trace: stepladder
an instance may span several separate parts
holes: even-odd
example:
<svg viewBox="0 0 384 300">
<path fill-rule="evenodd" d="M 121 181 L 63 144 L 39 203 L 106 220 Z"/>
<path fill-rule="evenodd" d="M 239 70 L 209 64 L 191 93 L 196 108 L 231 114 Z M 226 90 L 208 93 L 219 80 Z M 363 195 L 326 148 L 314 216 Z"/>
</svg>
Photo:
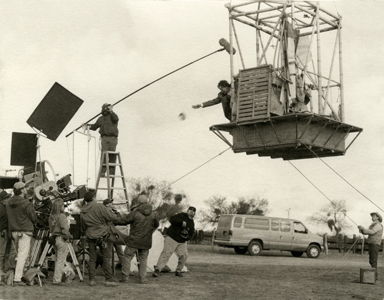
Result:
<svg viewBox="0 0 384 300">
<path fill-rule="evenodd" d="M 128 201 L 128 196 L 125 179 L 121 157 L 120 152 L 108 151 L 103 151 L 101 155 L 101 161 L 97 179 L 96 184 L 96 193 L 100 190 L 106 190 L 108 195 L 108 199 L 113 199 L 115 190 L 119 190 L 123 192 L 124 199 Z M 106 179 L 106 184 L 101 188 L 101 179 Z M 116 185 L 116 179 L 121 180 L 121 185 Z"/>
</svg>

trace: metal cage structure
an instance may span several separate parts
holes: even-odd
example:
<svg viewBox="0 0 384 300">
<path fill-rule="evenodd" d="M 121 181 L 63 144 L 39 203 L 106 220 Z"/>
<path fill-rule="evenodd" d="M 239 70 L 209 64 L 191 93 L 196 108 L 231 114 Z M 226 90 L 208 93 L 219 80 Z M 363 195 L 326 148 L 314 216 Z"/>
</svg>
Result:
<svg viewBox="0 0 384 300">
<path fill-rule="evenodd" d="M 343 69 L 342 44 L 342 17 L 322 8 L 318 2 L 276 1 L 250 1 L 235 4 L 231 3 L 226 4 L 229 14 L 229 28 L 232 119 L 230 123 L 210 126 L 211 130 L 237 153 L 242 152 L 286 160 L 344 155 L 363 129 L 345 123 Z M 236 26 L 240 24 L 252 29 L 252 34 L 243 36 Z M 235 70 L 233 48 L 238 48 L 238 55 L 242 66 Z M 233 144 L 226 138 L 221 131 L 228 132 L 233 138 Z M 346 146 L 346 140 L 352 132 L 355 136 Z"/>
</svg>

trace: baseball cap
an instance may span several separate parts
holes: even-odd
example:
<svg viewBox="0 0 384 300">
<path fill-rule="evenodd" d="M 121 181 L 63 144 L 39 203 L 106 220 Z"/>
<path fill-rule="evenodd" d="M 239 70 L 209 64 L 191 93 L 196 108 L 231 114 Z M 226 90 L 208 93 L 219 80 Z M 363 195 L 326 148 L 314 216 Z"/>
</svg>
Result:
<svg viewBox="0 0 384 300">
<path fill-rule="evenodd" d="M 0 194 L 0 201 L 9 197 L 10 196 L 12 195 L 10 194 L 9 194 L 5 191 L 1 191 Z"/>
<path fill-rule="evenodd" d="M 21 189 L 25 187 L 25 183 L 24 183 L 20 181 L 18 183 L 17 181 L 14 185 L 14 188 L 17 189 Z"/>
<path fill-rule="evenodd" d="M 196 208 L 192 206 L 191 206 L 187 209 L 190 210 L 191 210 L 195 212 L 196 214 Z"/>
</svg>

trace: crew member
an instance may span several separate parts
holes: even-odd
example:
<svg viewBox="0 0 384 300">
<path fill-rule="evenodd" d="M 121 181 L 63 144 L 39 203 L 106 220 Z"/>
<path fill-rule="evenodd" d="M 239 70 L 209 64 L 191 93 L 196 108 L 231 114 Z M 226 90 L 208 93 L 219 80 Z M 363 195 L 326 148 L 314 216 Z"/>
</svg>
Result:
<svg viewBox="0 0 384 300">
<path fill-rule="evenodd" d="M 51 211 L 49 218 L 49 227 L 51 235 L 55 237 L 55 242 L 54 247 L 56 255 L 56 259 L 53 280 L 53 284 L 58 285 L 65 285 L 67 283 L 61 282 L 63 270 L 67 257 L 69 252 L 68 241 L 71 237 L 69 230 L 68 222 L 65 214 L 64 213 L 64 204 L 62 199 L 59 198 L 53 201 Z"/>
<path fill-rule="evenodd" d="M 131 262 L 137 252 L 139 263 L 139 271 L 140 283 L 145 284 L 147 283 L 146 275 L 147 271 L 147 261 L 149 250 L 152 246 L 152 235 L 155 230 L 159 226 L 159 222 L 155 214 L 152 210 L 152 206 L 148 202 L 148 197 L 144 194 L 137 197 L 137 203 L 131 206 L 132 212 L 124 216 L 118 221 L 113 223 L 120 225 L 124 225 L 131 224 L 129 236 L 126 240 L 126 247 L 124 253 L 126 257 L 125 261 L 125 265 L 123 265 L 123 273 L 129 274 Z"/>
<path fill-rule="evenodd" d="M 6 211 L 6 205 L 9 201 L 12 195 L 7 193 L 6 191 L 1 191 L 0 194 L 0 273 L 3 272 L 3 273 L 7 272 L 11 268 L 15 268 L 15 263 L 16 253 L 14 248 L 10 237 L 8 231 L 8 219 Z M 0 279 L 0 285 L 5 284 Z"/>
<path fill-rule="evenodd" d="M 6 205 L 6 209 L 8 218 L 8 227 L 15 242 L 17 253 L 17 261 L 15 271 L 13 284 L 17 286 L 27 285 L 22 280 L 23 272 L 24 265 L 29 253 L 31 241 L 34 229 L 34 224 L 37 220 L 37 218 L 32 203 L 25 198 L 28 196 L 24 183 L 20 181 L 14 184 L 13 191 L 14 194 Z"/>
<path fill-rule="evenodd" d="M 208 101 L 201 103 L 203 104 L 192 105 L 192 108 L 196 109 L 201 108 L 203 108 L 219 104 L 220 102 L 222 105 L 224 114 L 226 118 L 227 118 L 230 122 L 232 117 L 231 100 L 231 96 L 229 93 L 231 86 L 226 80 L 221 80 L 218 84 L 217 88 L 218 87 L 220 91 L 215 99 Z"/>
<path fill-rule="evenodd" d="M 95 124 L 88 124 L 90 130 L 96 130 L 100 127 L 99 132 L 101 136 L 101 151 L 116 151 L 116 147 L 118 143 L 118 123 L 119 119 L 117 115 L 113 110 L 113 105 L 105 103 L 107 104 L 103 104 L 101 113 L 102 115 L 97 120 Z M 114 164 L 116 161 L 116 154 L 109 154 L 109 163 Z M 110 165 L 109 170 L 110 175 L 115 175 L 115 167 Z M 106 171 L 106 167 L 102 166 L 101 176 L 105 176 Z M 104 161 L 101 161 L 101 165 L 105 163 Z"/>
<path fill-rule="evenodd" d="M 105 285 L 110 287 L 114 287 L 120 285 L 114 281 L 111 266 L 111 261 L 112 243 L 108 241 L 110 230 L 109 222 L 115 221 L 118 219 L 118 215 L 113 213 L 104 205 L 95 201 L 94 202 L 95 194 L 92 192 L 87 192 L 84 196 L 85 205 L 81 209 L 80 216 L 83 232 L 85 232 L 86 239 L 88 243 L 90 259 L 89 262 L 89 286 L 95 286 L 96 284 L 95 278 L 96 274 L 96 262 L 97 256 L 96 247 L 99 246 L 103 261 L 103 269 L 106 280 Z"/>
<path fill-rule="evenodd" d="M 382 242 L 383 230 L 383 225 L 381 224 L 383 220 L 381 215 L 377 212 L 372 212 L 371 214 L 372 224 L 367 229 L 362 226 L 358 226 L 361 233 L 368 235 L 367 242 L 369 246 L 369 262 L 371 267 L 375 269 L 376 279 L 377 281 L 378 277 L 377 269 L 378 263 L 378 254 L 379 248 Z"/>
<path fill-rule="evenodd" d="M 178 263 L 175 275 L 178 276 L 183 277 L 182 272 L 186 262 L 188 256 L 187 245 L 187 241 L 191 239 L 195 229 L 194 222 L 193 218 L 194 218 L 196 212 L 196 208 L 192 206 L 188 208 L 187 213 L 179 213 L 169 219 L 171 225 L 167 231 L 167 235 L 164 240 L 164 247 L 160 255 L 154 271 L 152 275 L 156 277 L 160 276 L 160 272 L 165 266 L 173 253 L 176 252 L 178 257 Z"/>
</svg>

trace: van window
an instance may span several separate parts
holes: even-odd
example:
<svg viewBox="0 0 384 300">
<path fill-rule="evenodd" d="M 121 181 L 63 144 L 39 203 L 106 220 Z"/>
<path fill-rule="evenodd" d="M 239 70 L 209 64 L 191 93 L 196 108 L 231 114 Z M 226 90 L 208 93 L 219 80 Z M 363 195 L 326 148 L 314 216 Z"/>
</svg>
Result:
<svg viewBox="0 0 384 300">
<path fill-rule="evenodd" d="M 291 230 L 291 228 L 290 221 L 281 221 L 280 224 L 280 230 L 283 232 L 290 232 Z"/>
<path fill-rule="evenodd" d="M 305 227 L 302 223 L 298 222 L 294 222 L 294 232 L 301 233 L 307 233 L 307 231 Z"/>
<path fill-rule="evenodd" d="M 265 230 L 269 230 L 269 221 L 270 220 L 266 219 L 247 218 L 246 217 L 244 224 L 244 228 L 248 228 Z"/>
<path fill-rule="evenodd" d="M 236 217 L 234 220 L 234 227 L 239 228 L 241 227 L 242 223 L 242 217 Z"/>
<path fill-rule="evenodd" d="M 278 231 L 279 229 L 279 222 L 274 220 L 271 220 L 271 227 L 272 231 Z"/>
</svg>

